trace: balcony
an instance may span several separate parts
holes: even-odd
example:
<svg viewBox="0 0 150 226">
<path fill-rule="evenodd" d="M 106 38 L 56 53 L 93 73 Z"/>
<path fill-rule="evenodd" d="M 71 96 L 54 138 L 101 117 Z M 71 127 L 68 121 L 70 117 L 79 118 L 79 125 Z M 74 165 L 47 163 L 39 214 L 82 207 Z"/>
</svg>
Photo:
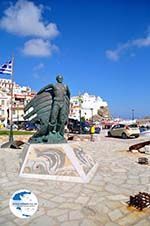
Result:
<svg viewBox="0 0 150 226">
<path fill-rule="evenodd" d="M 14 104 L 13 106 L 13 110 L 23 110 L 24 108 L 24 104 L 23 103 L 21 104 Z"/>
</svg>

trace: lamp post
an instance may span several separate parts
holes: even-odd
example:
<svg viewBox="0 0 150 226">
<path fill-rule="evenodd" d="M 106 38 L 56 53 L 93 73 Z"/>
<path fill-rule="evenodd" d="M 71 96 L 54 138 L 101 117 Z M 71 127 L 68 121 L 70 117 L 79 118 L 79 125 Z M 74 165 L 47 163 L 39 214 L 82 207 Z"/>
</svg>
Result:
<svg viewBox="0 0 150 226">
<path fill-rule="evenodd" d="M 134 120 L 134 109 L 132 109 L 132 120 Z"/>
<path fill-rule="evenodd" d="M 19 103 L 17 103 L 17 126 L 19 123 Z"/>
<path fill-rule="evenodd" d="M 81 108 L 82 98 L 80 94 L 78 98 L 79 104 L 79 119 L 80 125 L 79 132 L 81 135 Z"/>
<path fill-rule="evenodd" d="M 90 108 L 91 112 L 92 126 L 93 124 L 93 108 Z"/>
<path fill-rule="evenodd" d="M 81 107 L 79 110 L 79 120 L 80 124 L 79 133 L 81 133 Z"/>
</svg>

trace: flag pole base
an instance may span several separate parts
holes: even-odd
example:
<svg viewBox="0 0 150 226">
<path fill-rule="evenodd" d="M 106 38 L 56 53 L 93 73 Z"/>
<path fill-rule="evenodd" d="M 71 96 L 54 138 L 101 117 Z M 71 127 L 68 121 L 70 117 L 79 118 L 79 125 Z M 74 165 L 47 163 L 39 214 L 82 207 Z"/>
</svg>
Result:
<svg viewBox="0 0 150 226">
<path fill-rule="evenodd" d="M 10 141 L 3 143 L 0 148 L 7 148 L 16 149 L 20 149 L 20 146 L 24 144 L 24 142 L 20 141 Z"/>
</svg>

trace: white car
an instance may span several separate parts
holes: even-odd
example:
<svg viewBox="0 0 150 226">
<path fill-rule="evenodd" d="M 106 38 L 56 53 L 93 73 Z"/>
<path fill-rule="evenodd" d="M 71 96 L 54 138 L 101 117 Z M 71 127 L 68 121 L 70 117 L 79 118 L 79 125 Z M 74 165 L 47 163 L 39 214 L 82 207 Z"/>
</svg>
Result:
<svg viewBox="0 0 150 226">
<path fill-rule="evenodd" d="M 125 124 L 122 123 L 112 126 L 108 132 L 108 136 L 111 137 L 111 136 L 116 137 L 122 137 L 124 139 L 131 137 L 135 137 L 135 138 L 139 137 L 140 133 L 140 131 L 137 125 L 138 124 Z"/>
</svg>

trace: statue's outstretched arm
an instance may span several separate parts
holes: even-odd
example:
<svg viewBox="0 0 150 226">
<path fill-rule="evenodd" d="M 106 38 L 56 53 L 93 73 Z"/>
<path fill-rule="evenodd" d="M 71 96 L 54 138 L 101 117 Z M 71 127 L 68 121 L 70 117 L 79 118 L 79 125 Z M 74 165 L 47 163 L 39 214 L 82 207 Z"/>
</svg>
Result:
<svg viewBox="0 0 150 226">
<path fill-rule="evenodd" d="M 37 94 L 37 95 L 47 91 L 53 89 L 53 84 L 48 84 L 48 85 L 42 88 Z"/>
</svg>

